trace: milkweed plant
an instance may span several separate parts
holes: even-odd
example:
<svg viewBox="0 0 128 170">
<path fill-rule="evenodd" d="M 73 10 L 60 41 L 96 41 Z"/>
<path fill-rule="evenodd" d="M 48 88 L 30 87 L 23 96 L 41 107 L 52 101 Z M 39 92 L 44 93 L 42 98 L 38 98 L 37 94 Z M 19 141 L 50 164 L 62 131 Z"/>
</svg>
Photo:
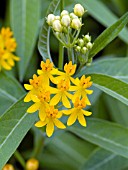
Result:
<svg viewBox="0 0 128 170">
<path fill-rule="evenodd" d="M 127 26 L 128 20 L 128 13 L 125 9 L 128 3 L 112 1 L 114 10 L 110 9 L 106 2 L 95 0 L 67 2 L 63 0 L 53 0 L 50 2 L 42 0 L 37 1 L 35 0 L 12 0 L 3 4 L 8 8 L 5 12 L 5 18 L 0 19 L 1 30 L 0 31 L 0 131 L 0 169 L 5 170 L 25 169 L 30 170 L 46 169 L 51 170 L 86 170 L 90 169 L 99 170 L 107 170 L 105 169 L 119 170 L 128 168 L 128 128 L 128 116 L 127 112 L 128 98 L 128 30 Z M 117 13 L 120 18 L 115 16 Z"/>
</svg>

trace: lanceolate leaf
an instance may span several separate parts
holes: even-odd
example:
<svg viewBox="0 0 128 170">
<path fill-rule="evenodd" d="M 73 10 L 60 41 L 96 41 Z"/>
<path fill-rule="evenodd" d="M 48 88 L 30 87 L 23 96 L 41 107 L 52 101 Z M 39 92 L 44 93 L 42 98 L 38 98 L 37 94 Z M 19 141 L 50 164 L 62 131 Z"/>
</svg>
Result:
<svg viewBox="0 0 128 170">
<path fill-rule="evenodd" d="M 25 103 L 24 104 L 23 99 L 21 99 L 11 107 L 0 119 L 0 157 L 0 169 L 1 169 L 15 151 L 26 134 L 31 127 L 34 123 L 37 116 L 36 113 L 31 115 L 25 112 L 28 107 L 30 105 Z"/>
<path fill-rule="evenodd" d="M 101 90 L 113 97 L 119 100 L 125 104 L 128 105 L 128 84 L 122 81 L 109 76 L 104 75 L 100 74 L 91 74 L 90 76 L 92 77 L 93 85 L 100 89 Z"/>
<path fill-rule="evenodd" d="M 107 121 L 99 119 L 95 119 L 91 118 L 87 120 L 87 127 L 81 127 L 75 126 L 69 127 L 69 131 L 73 132 L 75 134 L 83 139 L 84 139 L 105 149 L 113 152 L 124 157 L 128 158 L 128 137 L 127 139 L 128 133 L 128 129 L 120 125 L 113 123 L 111 123 Z"/>
<path fill-rule="evenodd" d="M 38 47 L 40 53 L 44 60 L 46 60 L 48 57 L 51 61 L 52 59 L 51 60 L 50 50 L 50 44 L 49 40 L 50 36 L 50 28 L 47 23 L 46 20 L 44 20 L 41 30 L 39 38 Z M 60 0 L 52 0 L 52 1 L 49 6 L 48 10 L 46 14 L 46 18 L 48 14 L 53 13 L 55 12 L 59 4 Z"/>
<path fill-rule="evenodd" d="M 114 153 L 108 151 L 101 148 L 99 148 L 95 150 L 90 157 L 86 162 L 82 168 L 79 169 L 82 170 L 108 170 L 108 169 L 112 170 L 117 169 L 115 170 L 120 170 L 126 167 L 127 165 L 128 167 L 128 163 L 127 159 Z"/>
<path fill-rule="evenodd" d="M 16 39 L 18 45 L 17 46 L 17 54 L 21 59 L 19 63 L 19 70 L 20 80 L 22 81 L 24 77 L 24 75 L 27 69 L 30 59 L 32 56 L 36 41 L 37 36 L 37 32 L 39 27 L 40 11 L 40 0 L 11 0 L 11 2 L 10 7 L 11 7 L 10 11 L 12 28 L 14 32 L 14 35 Z"/>
<path fill-rule="evenodd" d="M 94 42 L 94 44 L 89 54 L 89 58 L 93 57 L 100 51 L 115 38 L 124 27 L 128 22 L 128 12 L 126 13 L 115 23 L 111 26 L 106 29 Z"/>
</svg>

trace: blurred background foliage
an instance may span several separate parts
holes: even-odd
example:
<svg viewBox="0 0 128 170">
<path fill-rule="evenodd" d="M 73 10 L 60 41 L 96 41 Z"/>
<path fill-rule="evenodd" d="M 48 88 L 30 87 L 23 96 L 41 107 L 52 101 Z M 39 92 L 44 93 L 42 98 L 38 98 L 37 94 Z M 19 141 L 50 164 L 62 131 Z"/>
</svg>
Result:
<svg viewBox="0 0 128 170">
<path fill-rule="evenodd" d="M 69 131 L 62 131 L 64 132 L 57 131 L 51 139 L 47 139 L 39 130 L 33 127 L 28 133 L 23 140 L 20 145 L 18 149 L 25 159 L 26 160 L 31 157 L 35 155 L 40 162 L 40 169 L 53 170 L 109 170 L 122 170 L 128 168 L 128 159 L 106 150 L 98 146 L 92 142 L 88 141 L 81 137 Z M 89 32 L 92 37 L 92 42 L 109 26 L 113 23 L 126 12 L 128 11 L 128 0 L 78 0 L 80 1 L 68 0 L 70 1 L 65 0 L 65 9 L 72 11 L 74 4 L 78 2 L 82 4 L 88 11 L 83 18 L 84 25 L 82 28 L 81 35 L 86 34 Z M 117 123 L 126 127 L 128 127 L 128 106 L 100 91 L 99 89 L 95 88 L 94 93 L 91 99 L 93 105 L 89 108 L 93 113 L 92 117 L 86 120 L 98 118 L 108 120 Z M 33 45 L 33 50 L 30 54 L 26 53 L 29 57 L 28 64 L 24 73 L 25 74 L 24 78 L 19 76 L 20 69 L 18 65 L 9 72 L 5 72 L 5 74 L 10 74 L 10 76 L 14 76 L 22 84 L 28 81 L 36 71 L 40 64 L 42 58 L 38 51 L 37 46 L 38 38 L 41 26 L 45 18 L 46 12 L 51 1 L 52 0 L 38 0 L 40 4 L 38 10 L 38 17 L 39 19 L 36 25 L 37 32 L 35 36 L 35 42 Z M 116 57 L 123 58 L 128 56 L 128 29 L 125 28 L 124 36 L 120 35 L 108 45 L 99 53 L 94 57 L 94 62 L 104 58 L 109 59 Z M 13 12 L 15 12 L 15 8 L 12 9 L 11 4 L 12 0 L 0 0 L 0 27 L 5 27 L 10 26 L 14 32 L 14 36 L 17 35 L 13 21 L 13 19 L 17 21 L 17 17 L 12 19 Z M 51 55 L 56 65 L 58 60 L 58 42 L 55 38 L 51 32 L 50 45 Z M 0 105 L 2 105 L 0 108 L 2 113 L 7 109 L 7 105 L 9 107 L 14 103 L 11 101 L 7 101 L 4 96 L 0 96 L 2 100 L 1 101 Z M 9 161 L 18 169 L 22 169 L 21 166 L 16 159 L 15 156 L 12 156 Z M 17 40 L 19 48 L 24 44 L 20 43 L 20 38 Z M 30 23 L 32 30 L 35 23 Z M 43 147 L 39 149 L 38 147 L 41 142 Z M 29 13 L 27 14 L 31 16 L 35 14 Z M 22 94 L 25 93 L 22 88 Z M 58 9 L 56 13 L 60 13 Z M 5 107 L 4 101 L 6 101 L 6 105 Z M 21 96 L 20 93 L 17 99 Z M 65 50 L 65 57 L 67 54 Z M 111 131 L 111 128 L 107 129 Z M 25 12 L 24 10 L 21 12 Z"/>
</svg>

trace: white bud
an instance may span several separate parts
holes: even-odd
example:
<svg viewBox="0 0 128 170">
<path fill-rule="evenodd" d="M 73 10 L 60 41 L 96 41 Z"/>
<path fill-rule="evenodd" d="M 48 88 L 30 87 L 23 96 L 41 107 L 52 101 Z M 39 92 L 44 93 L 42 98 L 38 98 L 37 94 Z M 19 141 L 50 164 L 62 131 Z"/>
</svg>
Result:
<svg viewBox="0 0 128 170">
<path fill-rule="evenodd" d="M 71 26 L 72 28 L 77 30 L 81 28 L 82 25 L 79 19 L 75 18 L 77 19 L 73 19 L 71 23 Z"/>
<path fill-rule="evenodd" d="M 81 45 L 81 48 L 84 44 L 84 40 L 82 39 L 78 39 L 78 43 L 80 47 Z"/>
<path fill-rule="evenodd" d="M 57 32 L 62 32 L 62 26 L 59 20 L 54 20 L 52 25 L 53 29 Z"/>
<path fill-rule="evenodd" d="M 66 27 L 68 27 L 70 25 L 71 19 L 69 16 L 70 15 L 64 15 L 61 20 L 61 24 Z"/>
<path fill-rule="evenodd" d="M 71 20 L 72 19 L 78 18 L 79 17 L 74 14 L 74 13 L 70 13 Z"/>
<path fill-rule="evenodd" d="M 50 24 L 50 27 L 55 19 L 55 16 L 53 14 L 49 14 L 47 17 L 47 22 L 49 26 Z"/>
<path fill-rule="evenodd" d="M 86 45 L 88 49 L 91 49 L 93 45 L 91 42 L 88 42 L 87 45 Z"/>
<path fill-rule="evenodd" d="M 85 42 L 90 42 L 91 40 L 91 38 L 88 34 L 83 37 L 83 38 Z"/>
<path fill-rule="evenodd" d="M 76 4 L 74 8 L 74 11 L 75 15 L 79 16 L 77 17 L 82 17 L 82 15 L 83 15 L 85 11 L 82 5 L 80 4 Z"/>
<path fill-rule="evenodd" d="M 76 46 L 75 50 L 78 52 L 80 52 L 81 48 L 80 46 Z"/>
<path fill-rule="evenodd" d="M 85 54 L 87 53 L 88 49 L 85 47 L 84 46 L 81 50 L 82 53 Z"/>
<path fill-rule="evenodd" d="M 60 20 L 60 16 L 55 16 L 55 20 Z"/>
<path fill-rule="evenodd" d="M 61 17 L 65 15 L 68 15 L 70 13 L 66 10 L 63 10 L 61 13 Z"/>
</svg>

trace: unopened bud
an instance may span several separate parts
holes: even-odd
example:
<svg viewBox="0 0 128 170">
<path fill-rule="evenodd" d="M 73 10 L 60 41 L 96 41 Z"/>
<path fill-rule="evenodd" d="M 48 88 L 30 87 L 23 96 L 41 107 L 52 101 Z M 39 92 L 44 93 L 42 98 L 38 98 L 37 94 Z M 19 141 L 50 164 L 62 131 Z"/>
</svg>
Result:
<svg viewBox="0 0 128 170">
<path fill-rule="evenodd" d="M 80 46 L 76 46 L 75 50 L 78 52 L 80 52 L 81 48 Z"/>
<path fill-rule="evenodd" d="M 52 25 L 53 29 L 57 32 L 62 32 L 62 26 L 59 20 L 54 20 Z"/>
<path fill-rule="evenodd" d="M 26 170 L 37 170 L 39 168 L 39 164 L 38 160 L 37 160 L 33 158 L 29 159 L 26 163 Z"/>
<path fill-rule="evenodd" d="M 49 14 L 47 17 L 47 22 L 49 26 L 50 24 L 50 27 L 55 19 L 55 16 L 53 14 Z"/>
<path fill-rule="evenodd" d="M 77 30 L 81 28 L 82 25 L 79 19 L 75 18 L 77 19 L 73 19 L 71 23 L 71 26 L 72 28 Z"/>
<path fill-rule="evenodd" d="M 90 66 L 92 62 L 92 58 L 90 58 L 86 64 L 86 66 Z"/>
<path fill-rule="evenodd" d="M 70 25 L 71 19 L 69 16 L 70 15 L 64 15 L 61 20 L 61 24 L 66 27 L 68 27 Z"/>
<path fill-rule="evenodd" d="M 78 39 L 78 42 L 79 46 L 83 47 L 84 43 L 84 40 L 82 39 Z"/>
<path fill-rule="evenodd" d="M 85 11 L 82 5 L 80 4 L 76 4 L 74 8 L 74 11 L 75 15 L 79 16 L 77 17 L 82 17 Z"/>
<path fill-rule="evenodd" d="M 88 35 L 83 36 L 84 41 L 86 42 L 90 42 L 91 41 L 91 37 L 87 34 Z"/>
<path fill-rule="evenodd" d="M 55 20 L 60 20 L 60 16 L 55 16 Z"/>
<path fill-rule="evenodd" d="M 14 167 L 10 164 L 6 164 L 3 168 L 2 170 L 14 170 Z"/>
<path fill-rule="evenodd" d="M 71 19 L 75 19 L 79 17 L 74 14 L 75 13 L 70 13 L 70 15 Z"/>
<path fill-rule="evenodd" d="M 88 49 L 91 49 L 93 45 L 91 42 L 88 42 L 86 46 Z"/>
<path fill-rule="evenodd" d="M 65 15 L 68 15 L 70 13 L 66 10 L 63 10 L 61 13 L 61 17 Z"/>
<path fill-rule="evenodd" d="M 88 49 L 85 47 L 84 46 L 81 50 L 82 53 L 85 54 L 87 53 Z"/>
</svg>

